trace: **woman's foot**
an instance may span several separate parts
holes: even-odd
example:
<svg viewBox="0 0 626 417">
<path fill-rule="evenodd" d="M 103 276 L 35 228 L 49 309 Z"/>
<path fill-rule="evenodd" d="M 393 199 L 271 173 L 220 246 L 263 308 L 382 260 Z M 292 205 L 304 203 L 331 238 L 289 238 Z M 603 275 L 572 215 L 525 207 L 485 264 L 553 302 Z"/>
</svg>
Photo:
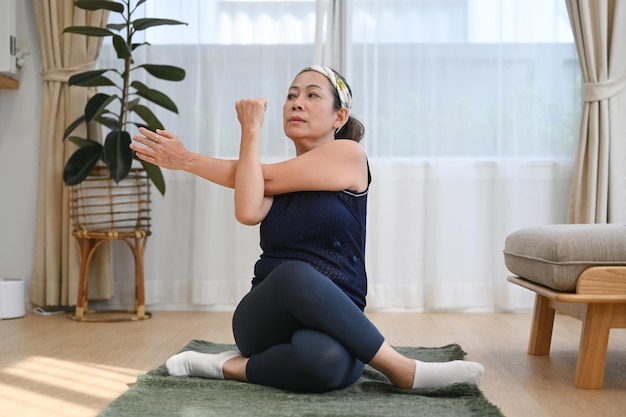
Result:
<svg viewBox="0 0 626 417">
<path fill-rule="evenodd" d="M 477 385 L 481 384 L 484 373 L 484 367 L 480 364 L 476 362 L 458 360 L 447 362 L 424 362 L 416 360 L 416 367 L 412 388 L 431 388 L 444 386 L 456 383 L 469 383 Z"/>
<path fill-rule="evenodd" d="M 192 376 L 215 379 L 224 379 L 223 366 L 226 361 L 234 357 L 241 356 L 240 352 L 236 351 L 227 351 L 216 354 L 203 353 L 192 351 L 184 351 L 169 358 L 165 364 L 169 374 L 172 376 Z"/>
</svg>

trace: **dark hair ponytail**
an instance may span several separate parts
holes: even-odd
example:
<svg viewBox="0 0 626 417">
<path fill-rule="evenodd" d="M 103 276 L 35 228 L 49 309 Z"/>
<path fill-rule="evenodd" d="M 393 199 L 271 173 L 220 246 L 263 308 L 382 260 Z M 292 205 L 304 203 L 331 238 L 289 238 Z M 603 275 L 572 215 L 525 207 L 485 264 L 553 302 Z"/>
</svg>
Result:
<svg viewBox="0 0 626 417">
<path fill-rule="evenodd" d="M 354 141 L 359 142 L 363 139 L 365 133 L 365 129 L 363 125 L 359 120 L 350 115 L 348 121 L 339 129 L 335 133 L 335 139 L 349 139 Z"/>
</svg>

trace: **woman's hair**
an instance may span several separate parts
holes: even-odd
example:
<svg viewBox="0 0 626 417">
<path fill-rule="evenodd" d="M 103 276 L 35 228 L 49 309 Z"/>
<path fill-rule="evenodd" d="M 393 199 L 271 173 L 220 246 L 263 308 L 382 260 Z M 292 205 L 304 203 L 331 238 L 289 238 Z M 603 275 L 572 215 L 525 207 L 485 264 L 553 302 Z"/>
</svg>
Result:
<svg viewBox="0 0 626 417">
<path fill-rule="evenodd" d="M 351 115 L 345 124 L 334 133 L 335 139 L 348 139 L 359 142 L 363 139 L 365 133 L 365 129 L 362 123 L 357 119 Z M 343 107 L 341 101 L 339 93 L 336 88 L 333 88 L 334 98 L 334 106 L 335 110 L 339 110 Z M 333 69 L 331 69 L 336 75 L 345 85 L 348 89 L 351 97 L 353 95 L 350 87 L 343 76 Z M 305 71 L 311 69 L 306 68 Z"/>
</svg>

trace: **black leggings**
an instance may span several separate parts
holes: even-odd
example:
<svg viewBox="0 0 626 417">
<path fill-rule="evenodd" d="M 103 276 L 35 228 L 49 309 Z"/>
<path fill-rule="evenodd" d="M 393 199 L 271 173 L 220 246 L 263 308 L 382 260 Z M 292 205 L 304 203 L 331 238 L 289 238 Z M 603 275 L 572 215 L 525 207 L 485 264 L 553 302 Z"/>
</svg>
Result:
<svg viewBox="0 0 626 417">
<path fill-rule="evenodd" d="M 344 292 L 329 279 L 304 262 L 289 262 L 278 267 L 242 299 L 234 314 L 233 321 L 234 336 L 238 347 L 243 356 L 250 358 L 246 370 L 249 382 L 293 391 L 314 392 L 324 392 L 345 387 L 355 382 L 363 372 L 364 364 L 371 360 L 384 341 L 383 336 Z"/>
</svg>

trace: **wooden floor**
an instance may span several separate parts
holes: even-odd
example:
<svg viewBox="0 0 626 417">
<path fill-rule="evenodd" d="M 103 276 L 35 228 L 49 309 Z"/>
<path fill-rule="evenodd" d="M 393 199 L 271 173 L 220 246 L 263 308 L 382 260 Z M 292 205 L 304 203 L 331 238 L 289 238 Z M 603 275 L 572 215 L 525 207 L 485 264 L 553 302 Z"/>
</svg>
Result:
<svg viewBox="0 0 626 417">
<path fill-rule="evenodd" d="M 229 313 L 183 312 L 156 312 L 151 319 L 140 322 L 116 323 L 80 323 L 69 320 L 67 316 L 36 316 L 29 314 L 24 318 L 0 321 L 0 416 L 78 416 L 82 417 L 95 416 L 134 382 L 138 374 L 158 366 L 192 339 L 201 339 L 221 343 L 232 343 Z M 485 381 L 481 388 L 489 400 L 500 408 L 507 417 L 548 416 L 560 417 L 589 416 L 623 416 L 626 409 L 626 330 L 612 330 L 603 390 L 589 391 L 574 389 L 573 384 L 580 327 L 580 321 L 564 316 L 557 315 L 551 355 L 542 357 L 528 356 L 526 351 L 530 314 L 430 314 L 378 313 L 368 315 L 392 344 L 399 346 L 441 346 L 452 342 L 459 343 L 468 353 L 467 359 L 482 362 L 486 369 Z"/>
</svg>

